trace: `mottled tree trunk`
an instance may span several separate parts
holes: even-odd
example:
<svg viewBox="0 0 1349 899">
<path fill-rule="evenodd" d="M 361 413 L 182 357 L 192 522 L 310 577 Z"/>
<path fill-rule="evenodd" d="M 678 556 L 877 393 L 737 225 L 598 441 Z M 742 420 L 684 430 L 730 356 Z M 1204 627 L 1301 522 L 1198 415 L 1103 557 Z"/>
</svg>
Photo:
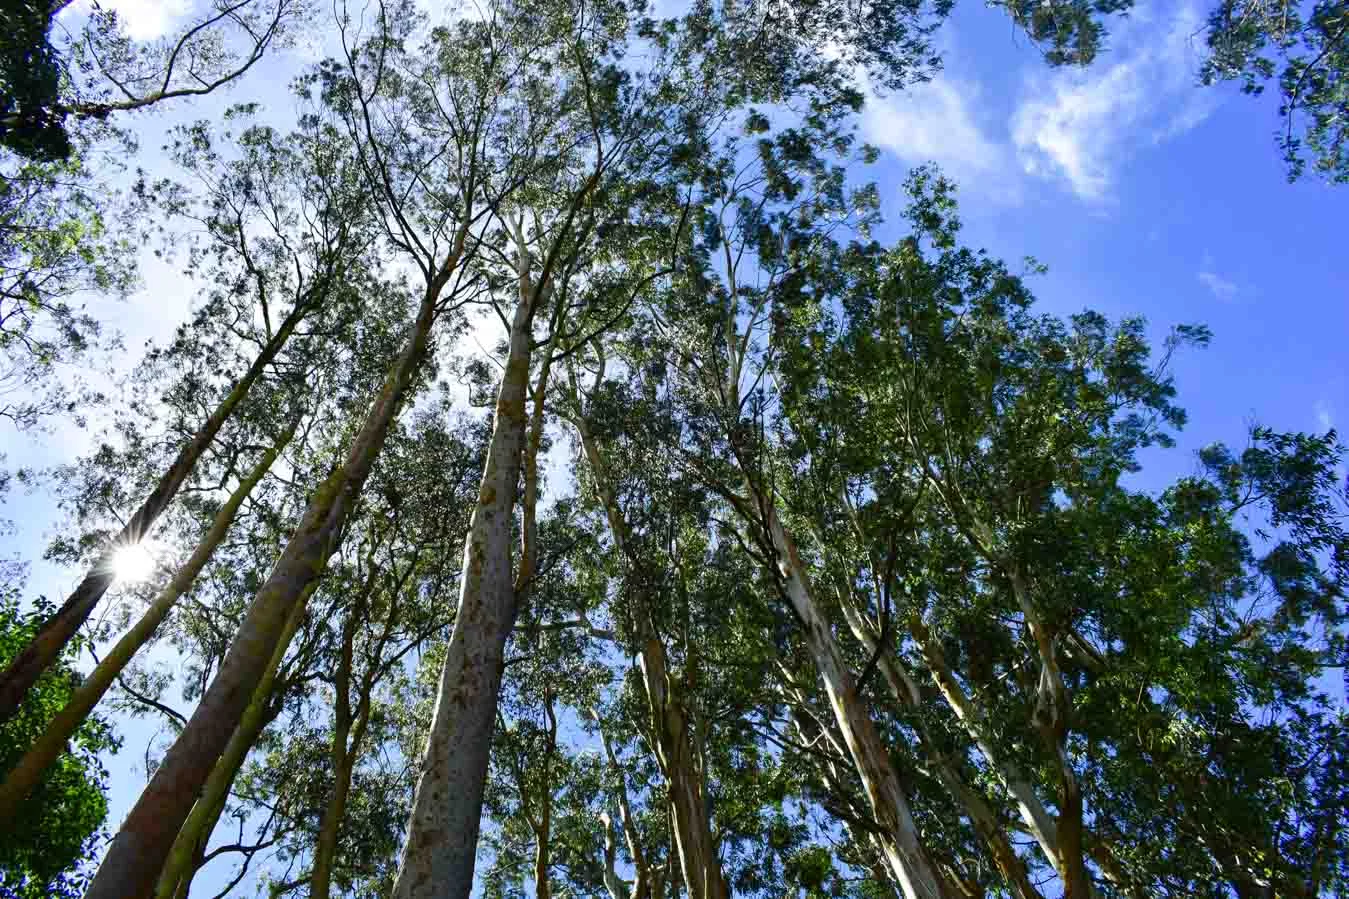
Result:
<svg viewBox="0 0 1349 899">
<path fill-rule="evenodd" d="M 526 272 L 521 271 L 521 296 L 511 323 L 508 356 L 496 403 L 494 425 L 477 502 L 472 512 L 464 552 L 458 608 L 439 682 L 439 693 L 416 788 L 406 841 L 393 894 L 396 899 L 467 899 L 472 886 L 481 811 L 506 645 L 517 613 L 512 554 L 512 521 L 526 435 L 532 308 L 535 297 Z"/>
<path fill-rule="evenodd" d="M 275 567 L 253 601 L 218 672 L 189 721 L 115 837 L 87 895 L 87 899 L 127 899 L 149 895 L 178 830 L 248 704 L 289 617 L 326 566 L 408 390 L 426 356 L 440 292 L 453 269 L 448 263 L 428 288 L 407 341 L 393 365 L 343 463 L 319 487 Z"/>
<path fill-rule="evenodd" d="M 156 597 L 136 624 L 130 628 L 84 680 L 0 786 L 0 821 L 10 820 L 23 800 L 39 782 L 43 774 L 65 749 L 68 741 L 138 651 L 152 636 L 178 600 L 191 586 L 225 536 L 243 502 L 270 468 L 295 431 L 293 426 L 268 450 L 221 507 L 190 557 L 169 583 Z"/>
<path fill-rule="evenodd" d="M 87 619 L 115 579 L 114 563 L 116 554 L 123 547 L 135 544 L 145 537 L 194 469 L 196 464 L 234 411 L 279 352 L 308 311 L 307 304 L 297 304 L 242 377 L 179 453 L 150 494 L 108 545 L 64 604 L 45 621 L 28 646 L 15 657 L 0 677 L 0 725 L 12 717 L 25 695 L 42 673 L 58 660 L 63 650 Z"/>
</svg>

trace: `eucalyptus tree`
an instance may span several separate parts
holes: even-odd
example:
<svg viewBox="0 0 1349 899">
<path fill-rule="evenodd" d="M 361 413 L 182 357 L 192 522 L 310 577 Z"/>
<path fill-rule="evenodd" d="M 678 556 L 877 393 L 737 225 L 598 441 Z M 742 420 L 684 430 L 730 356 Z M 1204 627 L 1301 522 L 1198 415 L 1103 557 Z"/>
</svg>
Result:
<svg viewBox="0 0 1349 899">
<path fill-rule="evenodd" d="M 1185 480 L 1158 497 L 1128 490 L 1120 479 L 1137 468 L 1140 449 L 1171 442 L 1167 432 L 1184 422 L 1165 368 L 1178 346 L 1207 339 L 1204 329 L 1178 328 L 1155 365 L 1138 321 L 1113 326 L 1092 312 L 1061 321 L 1031 314 L 1032 295 L 1002 263 L 960 247 L 950 185 L 921 171 L 911 183 L 913 236 L 892 249 L 860 245 L 804 286 L 776 333 L 783 408 L 779 431 L 792 459 L 794 514 L 816 523 L 816 565 L 837 583 L 841 611 L 870 659 L 923 714 L 928 732 L 942 720 L 989 775 L 1018 815 L 1071 896 L 1110 892 L 1306 893 L 1311 859 L 1326 860 L 1317 884 L 1332 882 L 1339 837 L 1325 828 L 1318 784 L 1336 784 L 1338 760 L 1324 752 L 1343 727 L 1316 682 L 1343 641 L 1344 511 L 1335 498 L 1335 439 L 1257 433 L 1240 459 L 1217 447 L 1201 455 L 1211 475 Z M 1222 764 L 1224 785 L 1272 779 L 1289 785 L 1277 824 L 1227 828 L 1233 796 L 1194 772 Z M 1280 749 L 1244 755 L 1219 735 L 1245 731 Z M 1269 518 L 1251 526 L 1261 551 L 1234 526 L 1237 511 Z M 1209 736 L 1193 755 L 1190 728 Z M 1141 779 L 1168 799 L 1153 803 Z M 919 688 L 917 671 L 937 689 Z M 1260 645 L 1269 626 L 1279 635 Z"/>
<path fill-rule="evenodd" d="M 304 603 L 335 548 L 401 406 L 424 379 L 435 324 L 452 314 L 480 285 L 481 276 L 468 264 L 479 254 L 484 220 L 533 178 L 542 142 L 524 126 L 543 129 L 555 121 L 552 110 L 535 121 L 529 114 L 542 99 L 515 67 L 527 61 L 523 46 L 503 41 L 495 22 L 464 23 L 455 36 L 441 30 L 431 37 L 437 53 L 411 59 L 394 28 L 414 28 L 418 18 L 407 10 L 403 17 L 380 16 L 381 32 L 360 47 L 348 45 L 346 65 L 323 65 L 302 87 L 318 86 L 330 116 L 350 129 L 367 189 L 373 193 L 386 237 L 423 278 L 415 316 L 376 396 L 348 444 L 345 459 L 319 486 L 266 582 L 260 587 L 210 686 L 117 836 L 91 889 L 91 895 L 145 895 L 152 887 L 193 796 L 208 777 L 212 761 L 225 747 L 286 630 L 286 622 Z M 439 108 L 448 127 L 440 131 L 432 121 L 391 114 L 411 104 L 423 113 Z M 528 325 L 533 291 L 526 289 L 517 319 Z M 505 496 L 507 489 L 488 478 L 482 497 Z M 528 354 L 528 335 L 515 336 L 516 353 Z M 404 66 L 420 67 L 425 79 L 404 77 Z M 447 89 L 455 102 L 437 106 Z M 499 460 L 518 472 L 518 458 Z M 520 246 L 521 261 L 528 262 L 528 247 Z M 527 264 L 519 276 L 530 285 Z M 427 165 L 440 167 L 431 181 Z M 507 413 L 520 404 L 505 403 Z M 418 120 L 428 125 L 416 133 Z"/>
<path fill-rule="evenodd" d="M 1220 0 L 1208 14 L 1205 38 L 1208 52 L 1200 71 L 1200 81 L 1206 85 L 1235 80 L 1248 95 L 1259 95 L 1272 83 L 1278 87 L 1281 127 L 1275 132 L 1291 181 L 1304 174 L 1309 160 L 1314 171 L 1335 183 L 1349 182 L 1349 84 L 1346 68 L 1349 64 L 1349 4 L 1335 1 L 1302 4 L 1286 0 L 1260 4 L 1249 0 Z"/>
<path fill-rule="evenodd" d="M 75 156 L 60 162 L 0 160 L 0 322 L 0 416 L 17 430 L 33 429 L 64 413 L 80 419 L 83 396 L 65 383 L 63 367 L 83 362 L 113 342 L 96 318 L 87 311 L 82 299 L 92 294 L 123 297 L 135 283 L 135 259 L 131 243 L 109 226 L 110 209 L 105 190 L 84 159 Z"/>
<path fill-rule="evenodd" d="M 317 708 L 317 726 L 301 718 L 281 730 L 266 755 L 245 776 L 245 792 L 260 801 L 259 811 L 276 802 L 293 825 L 280 850 L 300 869 L 281 876 L 283 885 L 307 887 L 309 896 L 329 895 L 334 886 L 370 885 L 391 876 L 410 785 L 400 770 L 389 770 L 383 750 L 395 738 L 394 686 L 409 659 L 443 636 L 449 624 L 458 569 L 453 547 L 471 509 L 482 452 L 479 427 L 445 420 L 443 408 L 419 413 L 409 427 L 392 434 L 342 550 L 314 601 L 332 609 L 324 651 L 326 688 L 332 692 Z"/>
<path fill-rule="evenodd" d="M 710 530 L 719 509 L 697 478 L 672 476 L 661 463 L 678 429 L 663 383 L 664 372 L 639 339 L 632 348 L 612 339 L 607 352 L 600 343 L 580 361 L 594 381 L 583 392 L 574 366 L 564 407 L 575 428 L 580 449 L 578 476 L 596 508 L 597 525 L 607 529 L 611 553 L 599 572 L 612 629 L 601 636 L 638 664 L 623 675 L 620 707 L 629 709 L 621 732 L 649 746 L 660 776 L 664 804 L 668 806 L 680 874 L 690 896 L 728 896 L 733 880 L 744 893 L 773 866 L 764 856 L 762 835 L 770 829 L 759 813 L 763 805 L 773 806 L 774 783 L 781 779 L 750 720 L 776 703 L 767 680 L 773 672 L 775 618 L 755 591 L 760 585 L 744 576 L 736 545 L 713 537 Z M 616 738 L 620 719 L 608 714 L 596 724 Z"/>
<path fill-rule="evenodd" d="M 208 4 L 171 39 L 142 43 L 127 37 L 115 12 L 94 7 L 80 34 L 66 42 L 54 39 L 54 19 L 70 3 L 23 0 L 0 10 L 0 392 L 0 415 L 22 429 L 41 425 L 62 414 L 81 420 L 85 403 L 98 399 L 70 370 L 88 361 L 96 349 L 115 345 L 115 336 L 104 333 L 98 313 L 87 310 L 89 301 L 125 295 L 135 280 L 137 249 L 112 221 L 120 204 L 108 183 L 135 149 L 128 135 L 108 120 L 176 98 L 209 93 L 238 79 L 270 49 L 286 44 L 303 21 L 306 4 L 292 0 L 234 0 Z"/>
<path fill-rule="evenodd" d="M 177 146 L 182 164 L 205 182 L 205 195 L 198 200 L 170 185 L 157 185 L 169 212 L 196 218 L 203 226 L 207 239 L 190 260 L 219 286 L 209 292 L 191 323 L 180 328 L 169 351 L 180 357 L 199 353 L 199 380 L 192 391 L 196 406 L 186 423 L 176 423 L 178 444 L 162 470 L 146 483 L 148 494 L 103 543 L 82 581 L 0 676 L 0 720 L 12 714 L 29 687 L 88 618 L 113 581 L 116 553 L 145 539 L 220 432 L 257 383 L 266 379 L 292 336 L 315 314 L 334 305 L 332 296 L 371 245 L 364 218 L 365 198 L 354 191 L 352 174 L 330 133 L 316 126 L 284 139 L 267 128 L 249 128 L 240 135 L 238 158 L 221 158 L 212 146 L 209 131 L 201 124 L 183 131 Z M 103 509 L 81 509 L 76 514 L 87 517 Z M 200 402 L 207 395 L 216 400 L 214 406 Z"/>
<path fill-rule="evenodd" d="M 427 743 L 396 895 L 466 895 L 471 885 L 479 818 L 505 644 L 536 565 L 537 460 L 553 353 L 591 297 L 577 274 L 598 253 L 619 261 L 624 249 L 606 242 L 607 233 L 634 219 L 631 198 L 668 144 L 671 124 L 668 105 L 643 105 L 661 85 L 662 72 L 630 75 L 614 62 L 634 24 L 623 7 L 523 2 L 494 6 L 483 21 L 469 21 L 433 36 L 443 60 L 464 52 L 500 62 L 521 84 L 497 146 L 519 156 L 510 172 L 521 190 L 494 207 L 492 221 L 484 225 L 477 262 L 485 276 L 486 298 L 507 330 L 489 445 L 478 502 L 466 537 L 460 603 L 444 663 L 438 704 Z M 519 572 L 512 559 L 513 521 L 521 475 L 525 478 Z M 641 229 L 659 239 L 678 228 L 669 216 L 660 215 Z"/>
<path fill-rule="evenodd" d="M 68 741 L 113 684 L 120 680 L 136 653 L 150 640 L 181 597 L 191 589 L 196 579 L 227 535 L 240 509 L 270 470 L 293 437 L 299 421 L 292 413 L 291 419 L 247 467 L 237 473 L 237 482 L 229 491 L 227 499 L 216 510 L 199 542 L 171 579 L 156 595 L 144 613 L 102 658 L 51 720 L 20 760 L 8 767 L 0 788 L 0 811 L 7 820 L 16 820 L 18 806 L 40 779 L 43 773 L 63 752 Z M 231 479 L 228 470 L 221 480 Z"/>
<path fill-rule="evenodd" d="M 853 676 L 820 608 L 808 569 L 784 523 L 770 467 L 755 455 L 765 381 L 770 374 L 763 335 L 773 322 L 778 283 L 799 281 L 801 267 L 815 264 L 810 251 L 826 244 L 829 232 L 857 214 L 864 229 L 875 199 L 873 190 L 847 191 L 841 171 L 813 148 L 846 155 L 852 139 L 838 124 L 847 109 L 816 106 L 799 124 L 757 141 L 756 158 L 739 164 L 737 143 L 731 141 L 702 178 L 703 199 L 694 232 L 705 236 L 691 248 L 679 282 L 653 307 L 649 326 L 660 334 L 665 358 L 691 414 L 680 437 L 681 457 L 732 507 L 773 584 L 802 625 L 812 659 L 823 678 L 856 774 L 861 778 L 891 872 L 908 896 L 943 896 L 955 893 L 924 847 L 908 799 L 874 723 L 857 694 Z M 763 115 L 751 115 L 745 125 L 752 135 L 771 130 Z"/>
</svg>

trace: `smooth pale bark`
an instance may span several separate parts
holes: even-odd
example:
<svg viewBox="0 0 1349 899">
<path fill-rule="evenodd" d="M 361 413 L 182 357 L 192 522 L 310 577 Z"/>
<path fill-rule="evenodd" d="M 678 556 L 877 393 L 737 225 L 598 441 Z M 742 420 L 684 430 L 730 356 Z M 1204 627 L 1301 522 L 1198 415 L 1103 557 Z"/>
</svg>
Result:
<svg viewBox="0 0 1349 899">
<path fill-rule="evenodd" d="M 918 646 L 933 682 L 981 753 L 992 772 L 1014 800 L 1024 823 L 1050 863 L 1058 868 L 1058 838 L 1055 820 L 1038 797 L 1030 781 L 1015 763 L 1005 758 L 988 737 L 981 714 L 954 676 L 942 650 L 920 618 L 914 615 L 910 620 L 910 632 Z"/>
<path fill-rule="evenodd" d="M 907 801 L 873 721 L 856 693 L 854 681 L 835 639 L 830 626 L 813 599 L 806 568 L 791 537 L 781 523 L 773 499 L 760 497 L 760 511 L 767 534 L 774 550 L 781 583 L 802 624 L 808 649 L 824 684 L 834 716 L 879 828 L 887 862 L 907 899 L 951 899 L 958 894 L 935 867 L 921 841 Z"/>
<path fill-rule="evenodd" d="M 726 899 L 730 891 L 721 870 L 718 850 L 708 817 L 703 772 L 694 757 L 687 711 L 681 703 L 670 698 L 671 686 L 665 667 L 664 645 L 652 633 L 644 642 L 641 665 L 655 740 L 656 755 L 666 782 L 676 845 L 681 869 L 690 899 Z"/>
<path fill-rule="evenodd" d="M 950 489 L 929 470 L 927 479 L 954 516 L 963 521 L 962 529 L 972 546 L 988 563 L 1004 573 L 1011 585 L 1014 598 L 1035 646 L 1039 664 L 1039 672 L 1031 723 L 1054 760 L 1059 783 L 1057 792 L 1056 849 L 1052 859 L 1062 881 L 1066 899 L 1095 899 L 1097 892 L 1086 865 L 1084 811 L 1080 787 L 1067 750 L 1067 739 L 1070 727 L 1071 704 L 1058 662 L 1056 639 L 1033 601 L 1023 572 L 1016 561 L 1008 558 L 989 524 L 966 505 L 958 490 Z"/>
<path fill-rule="evenodd" d="M 33 684 L 54 663 L 115 580 L 114 562 L 117 552 L 124 547 L 138 543 L 145 536 L 191 474 L 199 460 L 234 411 L 279 352 L 313 305 L 301 301 L 289 314 L 242 377 L 179 453 L 150 494 L 108 545 L 64 604 L 45 621 L 28 646 L 18 654 L 0 676 L 0 725 L 10 719 Z"/>
<path fill-rule="evenodd" d="M 855 783 L 843 772 L 843 766 L 850 764 L 850 754 L 843 736 L 812 708 L 806 692 L 796 680 L 792 672 L 779 660 L 778 667 L 780 678 L 778 688 L 787 700 L 791 721 L 800 739 L 797 749 L 817 755 L 817 770 L 823 779 L 830 801 L 824 802 L 824 808 L 838 819 L 859 844 L 869 846 L 866 863 L 876 883 L 885 887 L 890 895 L 899 895 L 901 889 L 890 863 L 886 841 L 870 821 L 858 814 L 861 810 L 851 801 L 855 794 Z M 936 857 L 934 861 L 946 878 L 952 896 L 963 898 L 979 894 L 976 888 L 972 893 L 970 885 L 950 858 Z M 821 751 L 822 743 L 830 751 Z"/>
<path fill-rule="evenodd" d="M 680 700 L 678 688 L 668 677 L 665 646 L 656 633 L 646 595 L 638 595 L 634 604 L 641 674 L 648 704 L 653 745 L 666 786 L 671 807 L 675 841 L 681 869 L 691 899 L 725 899 L 729 894 L 707 808 L 704 775 L 696 763 L 688 712 Z M 642 561 L 634 554 L 630 528 L 613 492 L 601 452 L 582 414 L 573 419 L 599 496 L 603 504 L 615 544 L 640 575 Z"/>
<path fill-rule="evenodd" d="M 604 829 L 603 866 L 603 881 L 606 889 L 611 899 L 629 899 L 627 885 L 617 874 L 617 848 L 612 819 L 606 811 L 600 814 L 600 820 Z"/>
<path fill-rule="evenodd" d="M 551 821 L 550 810 L 545 808 L 540 829 L 535 830 L 535 853 L 533 871 L 536 899 L 552 899 L 550 879 L 551 861 L 550 831 Z M 545 805 L 551 805 L 549 801 L 545 800 Z"/>
<path fill-rule="evenodd" d="M 617 796 L 622 830 L 635 873 L 635 878 L 629 899 L 663 899 L 662 882 L 647 861 L 633 815 L 627 791 L 625 773 L 619 764 L 597 709 L 589 712 L 599 731 L 607 762 L 618 786 Z M 616 854 L 612 845 L 611 825 L 606 816 L 602 817 L 606 830 L 606 868 L 605 881 L 613 899 L 625 899 L 617 892 L 621 881 L 616 875 L 614 862 Z"/>
<path fill-rule="evenodd" d="M 236 488 L 219 511 L 187 561 L 149 606 L 146 611 L 84 680 L 0 786 L 0 821 L 10 820 L 22 802 L 39 782 L 43 774 L 65 749 L 70 738 L 139 650 L 153 635 L 180 597 L 188 591 L 225 536 L 242 504 L 273 464 L 294 433 L 294 425 L 269 449 Z"/>
<path fill-rule="evenodd" d="M 521 297 L 511 321 L 508 355 L 497 398 L 492 433 L 477 500 L 472 511 L 464 551 L 458 608 L 440 677 L 437 702 L 421 766 L 393 896 L 397 899 L 467 899 L 472 886 L 482 804 L 507 640 L 514 625 L 517 610 L 512 555 L 512 520 L 526 434 L 532 310 L 536 296 L 528 277 L 527 262 L 521 262 Z"/>
<path fill-rule="evenodd" d="M 1054 755 L 1059 781 L 1057 802 L 1059 809 L 1058 821 L 1059 841 L 1058 869 L 1064 884 L 1065 899 L 1091 899 L 1097 894 L 1086 865 L 1082 795 L 1066 746 L 1069 727 L 1070 702 L 1057 659 L 1054 637 L 1031 600 L 1028 587 L 1016 565 L 1002 564 L 1013 587 L 1013 593 L 1036 647 L 1040 662 L 1040 671 L 1033 722 L 1046 747 Z M 976 521 L 985 555 L 996 563 L 988 527 Z"/>
<path fill-rule="evenodd" d="M 273 701 L 281 663 L 303 617 L 304 606 L 298 603 L 293 609 L 252 698 L 228 744 L 213 768 L 201 794 L 175 840 L 155 891 L 156 899 L 170 899 L 187 893 L 205 847 L 222 813 L 235 780 L 253 746 L 262 733 L 281 711 L 281 704 Z"/>
<path fill-rule="evenodd" d="M 1025 863 L 1017 854 L 986 797 L 968 783 L 949 757 L 942 751 L 932 733 L 919 719 L 918 731 L 926 747 L 929 767 L 963 809 L 988 849 L 997 867 L 1018 899 L 1043 899 L 1043 895 L 1030 879 Z M 915 712 L 920 712 L 921 694 L 907 672 L 899 667 L 888 651 L 878 647 L 877 637 L 855 608 L 845 600 L 840 603 L 850 628 L 867 653 L 876 655 L 880 669 L 892 697 L 898 704 Z"/>
<path fill-rule="evenodd" d="M 297 528 L 263 587 L 258 591 L 217 674 L 193 714 L 117 834 L 85 899 L 126 899 L 150 895 L 181 824 L 252 697 L 292 611 L 325 568 L 409 388 L 426 357 L 441 290 L 451 275 L 456 257 L 451 258 L 428 287 L 406 343 L 395 362 L 342 463 L 316 491 Z"/>
</svg>

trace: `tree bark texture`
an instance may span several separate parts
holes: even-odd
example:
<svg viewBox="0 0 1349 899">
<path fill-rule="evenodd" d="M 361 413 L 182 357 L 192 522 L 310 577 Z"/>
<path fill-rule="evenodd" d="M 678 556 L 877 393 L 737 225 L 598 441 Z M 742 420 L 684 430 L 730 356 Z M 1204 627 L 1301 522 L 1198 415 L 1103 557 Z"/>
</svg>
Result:
<svg viewBox="0 0 1349 899">
<path fill-rule="evenodd" d="M 964 809 L 971 823 L 987 847 L 998 869 L 1018 899 L 1043 899 L 1043 895 L 1033 883 L 1023 860 L 1018 856 L 987 798 L 977 788 L 972 787 L 939 745 L 930 730 L 919 721 L 918 731 L 925 745 L 927 764 L 950 794 Z M 845 601 L 842 606 L 850 628 L 866 652 L 877 655 L 881 672 L 893 699 L 901 706 L 918 712 L 921 701 L 919 691 L 906 672 L 901 670 L 886 648 L 877 646 L 877 637 L 858 612 Z"/>
<path fill-rule="evenodd" d="M 234 782 L 252 747 L 265 729 L 280 713 L 282 705 L 272 700 L 277 689 L 278 674 L 287 649 L 303 618 L 303 607 L 297 604 L 293 609 L 252 698 L 229 741 L 212 770 L 199 798 L 176 836 L 155 891 L 156 899 L 167 899 L 186 894 L 199 863 L 199 859 L 223 811 Z"/>
<path fill-rule="evenodd" d="M 772 498 L 759 498 L 764 527 L 777 558 L 778 573 L 788 598 L 802 623 L 807 645 L 826 689 L 833 712 L 879 828 L 888 864 L 908 899 L 951 899 L 957 894 L 933 864 L 922 843 L 906 799 L 876 728 L 855 690 L 854 681 L 828 623 L 813 599 L 805 566 L 790 535 L 782 525 Z"/>
<path fill-rule="evenodd" d="M 526 434 L 533 290 L 523 285 L 511 325 L 508 356 L 496 403 L 493 431 L 477 500 L 472 512 L 464 552 L 458 609 L 440 677 L 438 697 L 417 784 L 403 852 L 393 893 L 395 899 L 467 899 L 472 886 L 482 803 L 507 641 L 514 624 L 517 609 L 512 556 L 513 515 Z"/>
</svg>

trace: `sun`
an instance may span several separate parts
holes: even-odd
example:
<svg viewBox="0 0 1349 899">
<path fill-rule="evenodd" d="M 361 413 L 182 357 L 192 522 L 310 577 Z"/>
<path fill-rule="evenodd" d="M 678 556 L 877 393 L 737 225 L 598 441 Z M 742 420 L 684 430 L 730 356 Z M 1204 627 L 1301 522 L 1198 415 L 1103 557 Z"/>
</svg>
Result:
<svg viewBox="0 0 1349 899">
<path fill-rule="evenodd" d="M 114 555 L 112 566 L 115 577 L 118 582 L 131 584 L 145 581 L 154 573 L 157 563 L 151 547 L 144 542 L 121 546 Z"/>
</svg>

